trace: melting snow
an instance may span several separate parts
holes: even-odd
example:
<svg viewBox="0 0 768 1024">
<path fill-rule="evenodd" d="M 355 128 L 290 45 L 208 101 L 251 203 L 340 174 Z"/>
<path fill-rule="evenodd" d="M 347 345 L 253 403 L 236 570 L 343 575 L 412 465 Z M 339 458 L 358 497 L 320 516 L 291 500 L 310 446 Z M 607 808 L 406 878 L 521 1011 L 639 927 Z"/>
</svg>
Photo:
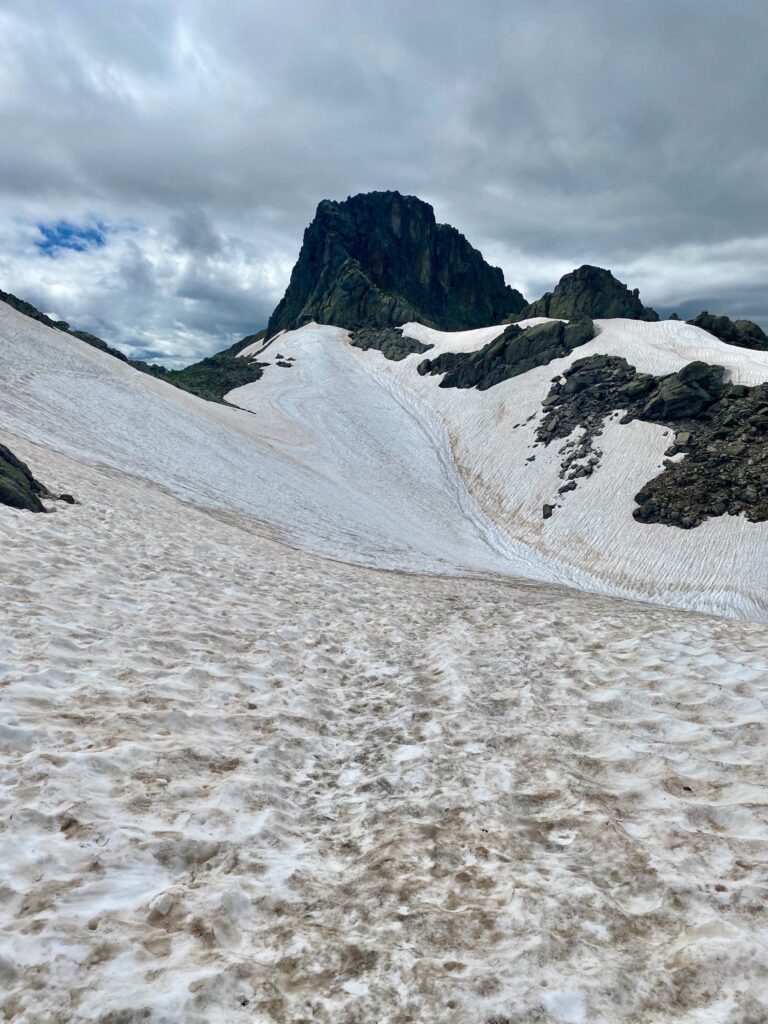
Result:
<svg viewBox="0 0 768 1024">
<path fill-rule="evenodd" d="M 736 1024 L 761 1019 L 768 999 L 764 882 L 768 868 L 768 712 L 768 627 L 583 593 L 543 582 L 571 573 L 595 587 L 632 587 L 659 600 L 719 601 L 730 587 L 736 614 L 765 606 L 764 532 L 736 520 L 696 535 L 713 567 L 667 530 L 669 568 L 661 572 L 647 527 L 616 528 L 602 557 L 584 510 L 574 503 L 570 531 L 536 522 L 513 468 L 529 437 L 504 448 L 498 415 L 517 422 L 557 370 L 482 394 L 446 392 L 404 365 L 352 349 L 336 329 L 309 327 L 280 339 L 297 368 L 268 370 L 261 408 L 255 389 L 244 395 L 254 414 L 202 403 L 0 307 L 0 435 L 51 487 L 74 492 L 81 503 L 42 517 L 0 508 L 0 682 L 3 688 L 0 944 L 1 1009 L 16 1024 L 226 1024 L 515 1022 Z M 621 427 L 602 487 L 590 494 L 605 521 L 630 500 L 621 453 L 628 437 L 640 452 L 664 441 Z M 329 391 L 336 418 L 311 396 L 310 368 Z M 551 468 L 539 453 L 530 491 L 545 494 Z M 733 372 L 763 372 L 753 352 Z M 620 579 L 618 548 L 627 543 L 629 567 Z M 757 569 L 735 563 L 744 542 Z M 592 346 L 615 343 L 606 325 Z M 349 370 L 347 394 L 332 378 Z M 467 451 L 488 435 L 471 465 Z M 540 581 L 513 578 L 525 568 Z"/>
</svg>

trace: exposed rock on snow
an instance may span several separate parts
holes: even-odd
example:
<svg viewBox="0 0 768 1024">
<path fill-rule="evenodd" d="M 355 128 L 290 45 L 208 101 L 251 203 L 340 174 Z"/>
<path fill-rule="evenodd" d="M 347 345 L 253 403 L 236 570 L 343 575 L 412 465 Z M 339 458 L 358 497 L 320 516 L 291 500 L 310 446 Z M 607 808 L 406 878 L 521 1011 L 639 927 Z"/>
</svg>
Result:
<svg viewBox="0 0 768 1024">
<path fill-rule="evenodd" d="M 268 323 L 268 338 L 283 329 L 292 329 L 312 321 L 353 329 L 396 326 L 415 319 L 445 330 L 460 330 L 493 324 L 521 311 L 526 302 L 521 294 L 504 283 L 503 271 L 486 263 L 481 254 L 453 227 L 436 223 L 432 206 L 413 196 L 404 196 L 396 192 L 375 192 L 353 196 L 343 202 L 321 201 L 313 220 L 306 230 L 299 258 L 293 270 L 287 291 Z"/>
<path fill-rule="evenodd" d="M 400 360 L 413 353 L 422 354 L 433 346 L 423 344 L 415 339 L 404 336 L 401 331 L 394 328 L 366 328 L 351 333 L 349 337 L 350 342 L 353 346 L 365 350 L 372 348 L 382 352 L 387 359 Z"/>
<path fill-rule="evenodd" d="M 686 457 L 665 459 L 663 472 L 647 482 L 635 498 L 641 506 L 632 513 L 638 521 L 692 528 L 712 516 L 745 514 L 752 523 L 768 520 L 768 383 L 753 388 L 722 383 L 723 369 L 696 361 L 663 378 L 639 373 L 620 357 L 594 356 L 574 362 L 554 384 L 544 404 L 547 411 L 537 430 L 537 438 L 547 444 L 558 438 L 569 438 L 578 427 L 584 430 L 577 444 L 573 441 L 562 464 L 562 473 L 574 487 L 577 478 L 591 474 L 599 463 L 593 443 L 610 415 L 623 411 L 622 424 L 637 418 L 666 425 L 675 432 L 674 442 L 666 455 Z"/>
<path fill-rule="evenodd" d="M 705 311 L 687 322 L 707 331 L 726 343 L 750 349 L 763 350 L 768 349 L 768 337 L 760 326 L 751 321 L 744 319 L 733 321 L 725 316 L 716 316 Z"/>
<path fill-rule="evenodd" d="M 34 478 L 28 466 L 14 455 L 8 448 L 0 443 L 0 503 L 13 508 L 34 512 L 46 512 L 41 498 L 49 495 L 47 489 Z"/>
<path fill-rule="evenodd" d="M 553 292 L 548 292 L 538 300 L 528 305 L 521 314 L 524 318 L 543 316 L 570 319 L 586 316 L 593 318 L 627 318 L 658 321 L 658 313 L 641 303 L 637 289 L 631 291 L 608 270 L 588 265 L 584 265 L 561 278 Z"/>
<path fill-rule="evenodd" d="M 501 335 L 476 352 L 444 352 L 433 359 L 426 359 L 417 366 L 419 374 L 444 374 L 439 387 L 473 388 L 485 390 L 536 367 L 545 365 L 557 358 L 565 356 L 594 337 L 594 326 L 592 320 L 587 317 L 565 324 L 558 320 L 537 323 L 524 329 L 515 324 L 506 327 Z"/>
<path fill-rule="evenodd" d="M 169 383 L 209 401 L 224 402 L 224 396 L 231 390 L 260 379 L 266 364 L 255 358 L 239 358 L 245 350 L 262 342 L 267 331 L 261 331 L 255 334 L 247 336 L 225 350 L 186 367 L 182 370 L 168 371 L 165 378 Z"/>
</svg>

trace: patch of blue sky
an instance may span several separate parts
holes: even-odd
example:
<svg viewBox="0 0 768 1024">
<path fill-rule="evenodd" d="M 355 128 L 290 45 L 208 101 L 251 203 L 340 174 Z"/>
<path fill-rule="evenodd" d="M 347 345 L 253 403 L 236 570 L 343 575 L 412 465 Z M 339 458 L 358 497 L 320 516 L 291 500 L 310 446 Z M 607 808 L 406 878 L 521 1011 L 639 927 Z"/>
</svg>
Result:
<svg viewBox="0 0 768 1024">
<path fill-rule="evenodd" d="M 44 254 L 50 257 L 55 257 L 63 250 L 71 250 L 83 252 L 93 248 L 103 247 L 106 243 L 106 226 L 99 222 L 94 222 L 87 225 L 78 225 L 62 219 L 51 223 L 40 223 L 36 225 L 40 236 L 36 243 L 38 249 Z"/>
</svg>

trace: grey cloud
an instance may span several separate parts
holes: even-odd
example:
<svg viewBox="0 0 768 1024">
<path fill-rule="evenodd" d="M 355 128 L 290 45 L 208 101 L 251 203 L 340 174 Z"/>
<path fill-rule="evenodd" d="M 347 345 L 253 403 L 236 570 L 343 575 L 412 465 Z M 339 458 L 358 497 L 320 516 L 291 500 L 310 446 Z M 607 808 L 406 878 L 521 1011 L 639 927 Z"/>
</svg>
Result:
<svg viewBox="0 0 768 1024">
<path fill-rule="evenodd" d="M 193 208 L 188 210 L 176 213 L 171 219 L 170 230 L 178 250 L 186 252 L 209 256 L 217 253 L 221 250 L 222 244 L 221 238 L 216 232 L 207 213 L 203 209 Z"/>
<path fill-rule="evenodd" d="M 92 0 L 10 0 L 0 13 L 0 125 L 4 150 L 0 168 L 0 287 L 50 295 L 73 322 L 76 313 L 114 326 L 112 341 L 182 361 L 262 326 L 283 288 L 317 201 L 376 188 L 397 188 L 432 201 L 439 219 L 455 224 L 532 297 L 553 285 L 558 275 L 585 261 L 615 268 L 653 305 L 694 303 L 728 314 L 765 318 L 765 269 L 750 255 L 753 241 L 768 238 L 768 126 L 766 122 L 768 9 L 762 0 L 742 0 L 725 10 L 720 0 L 671 0 L 667 4 L 546 1 L 446 0 L 438 7 L 395 0 L 381 6 L 342 0 L 275 5 L 271 0 L 140 0 L 119 8 Z M 110 241 L 99 257 L 40 262 L 28 244 L 30 223 L 89 215 L 111 225 Z M 715 269 L 710 249 L 731 246 L 728 281 Z M 686 271 L 679 295 L 668 280 L 683 267 Z"/>
</svg>

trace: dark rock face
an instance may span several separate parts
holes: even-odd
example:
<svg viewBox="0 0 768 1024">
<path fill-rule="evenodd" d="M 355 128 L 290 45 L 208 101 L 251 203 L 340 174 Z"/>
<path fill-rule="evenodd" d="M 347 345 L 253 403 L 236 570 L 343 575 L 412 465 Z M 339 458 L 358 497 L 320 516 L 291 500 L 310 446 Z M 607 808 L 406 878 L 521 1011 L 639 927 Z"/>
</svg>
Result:
<svg viewBox="0 0 768 1024">
<path fill-rule="evenodd" d="M 546 411 L 536 435 L 544 445 L 569 436 L 578 425 L 584 428 L 583 437 L 562 447 L 561 477 L 566 481 L 559 493 L 575 488 L 580 477 L 591 475 L 600 463 L 601 451 L 594 445 L 608 416 L 624 409 L 623 424 L 635 418 L 665 424 L 675 433 L 667 455 L 685 454 L 681 461 L 666 459 L 662 473 L 644 485 L 636 497 L 639 507 L 632 513 L 637 521 L 693 528 L 711 516 L 744 514 L 753 522 L 768 520 L 768 383 L 753 388 L 723 383 L 723 368 L 698 362 L 689 364 L 676 373 L 661 378 L 639 373 L 622 358 L 599 355 L 574 362 L 561 380 L 556 380 L 544 405 Z"/>
<path fill-rule="evenodd" d="M 768 350 L 768 337 L 758 324 L 748 320 L 742 319 L 734 321 L 725 316 L 717 316 L 704 311 L 687 322 L 703 329 L 727 344 L 755 350 Z"/>
<path fill-rule="evenodd" d="M 476 352 L 460 353 L 444 353 L 431 360 L 425 360 L 417 367 L 420 375 L 445 373 L 439 387 L 473 388 L 483 390 L 568 354 L 594 337 L 594 325 L 589 317 L 566 324 L 554 321 L 523 329 L 513 323 L 498 337 Z"/>
<path fill-rule="evenodd" d="M 641 303 L 637 289 L 631 291 L 607 270 L 589 265 L 585 265 L 562 277 L 553 292 L 548 292 L 538 300 L 528 305 L 520 315 L 524 318 L 542 316 L 570 319 L 585 316 L 593 318 L 625 318 L 658 321 L 658 314 Z"/>
<path fill-rule="evenodd" d="M 270 319 L 267 332 L 269 338 L 282 329 L 293 329 L 312 320 L 356 330 L 366 327 L 389 327 L 416 320 L 443 330 L 459 330 L 495 324 L 521 311 L 526 302 L 521 294 L 505 284 L 501 269 L 490 266 L 456 229 L 436 223 L 432 207 L 417 198 L 393 192 L 374 192 L 351 197 L 342 202 L 322 201 L 311 224 L 305 231 L 302 248 L 287 290 Z"/>
<path fill-rule="evenodd" d="M 398 361 L 413 353 L 422 354 L 432 348 L 432 345 L 424 344 L 415 339 L 403 336 L 400 330 L 393 328 L 365 328 L 350 334 L 350 343 L 354 346 L 363 350 L 374 349 L 381 351 L 386 358 L 394 361 Z"/>
<path fill-rule="evenodd" d="M 7 447 L 0 445 L 0 503 L 18 509 L 34 512 L 46 512 L 40 498 L 48 495 L 46 488 L 34 478 L 28 466 L 16 457 Z"/>
</svg>

